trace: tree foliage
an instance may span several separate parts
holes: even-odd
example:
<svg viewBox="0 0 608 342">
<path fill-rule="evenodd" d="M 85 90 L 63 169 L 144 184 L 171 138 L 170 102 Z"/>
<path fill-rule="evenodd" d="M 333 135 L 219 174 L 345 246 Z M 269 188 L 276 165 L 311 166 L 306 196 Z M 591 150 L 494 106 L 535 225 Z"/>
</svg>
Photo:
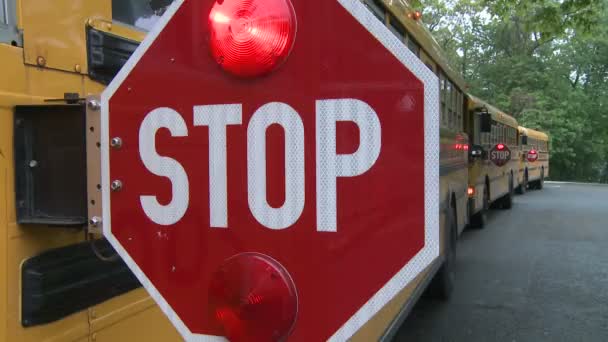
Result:
<svg viewBox="0 0 608 342">
<path fill-rule="evenodd" d="M 522 125 L 548 132 L 551 137 L 551 175 L 552 179 L 603 182 L 608 182 L 608 0 L 421 0 L 417 4 L 423 11 L 425 21 L 455 68 L 461 71 L 469 86 L 469 91 L 491 102 L 516 117 Z"/>
</svg>

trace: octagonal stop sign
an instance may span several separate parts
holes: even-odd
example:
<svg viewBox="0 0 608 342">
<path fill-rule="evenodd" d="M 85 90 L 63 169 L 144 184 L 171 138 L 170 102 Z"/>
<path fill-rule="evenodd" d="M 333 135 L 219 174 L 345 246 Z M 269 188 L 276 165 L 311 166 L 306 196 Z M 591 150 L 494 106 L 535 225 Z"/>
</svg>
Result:
<svg viewBox="0 0 608 342">
<path fill-rule="evenodd" d="M 348 339 L 439 255 L 439 153 L 438 78 L 357 0 L 236 0 L 210 1 L 177 0 L 167 10 L 160 21 L 102 95 L 102 182 L 104 234 L 186 340 L 279 340 L 308 341 Z M 122 187 L 110 186 L 120 180 Z"/>
</svg>

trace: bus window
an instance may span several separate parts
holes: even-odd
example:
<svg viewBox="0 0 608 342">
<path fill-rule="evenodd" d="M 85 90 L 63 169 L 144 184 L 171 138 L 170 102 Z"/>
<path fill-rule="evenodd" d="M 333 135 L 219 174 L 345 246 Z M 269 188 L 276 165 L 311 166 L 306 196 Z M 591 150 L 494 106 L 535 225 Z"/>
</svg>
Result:
<svg viewBox="0 0 608 342">
<path fill-rule="evenodd" d="M 0 24 L 8 25 L 7 10 L 7 5 L 6 1 L 8 0 L 0 0 Z"/>
<path fill-rule="evenodd" d="M 384 5 L 378 0 L 366 0 L 364 3 L 377 18 L 383 23 L 385 23 L 385 16 Z"/>
<path fill-rule="evenodd" d="M 112 12 L 113 20 L 132 26 L 145 31 L 149 31 L 160 18 L 166 9 L 174 0 L 112 0 Z"/>
<path fill-rule="evenodd" d="M 23 46 L 22 37 L 17 27 L 17 0 L 0 0 L 0 43 L 5 43 L 17 46 Z"/>
<path fill-rule="evenodd" d="M 458 126 L 459 130 L 463 130 L 463 96 L 462 92 L 458 91 L 457 94 L 457 102 L 456 107 L 458 122 Z"/>
<path fill-rule="evenodd" d="M 390 14 L 389 17 L 389 28 L 401 42 L 405 42 L 406 33 L 405 29 L 401 23 L 399 21 L 394 15 Z"/>
<path fill-rule="evenodd" d="M 441 123 L 442 127 L 447 127 L 448 118 L 447 117 L 447 108 L 445 100 L 447 91 L 447 81 L 443 72 L 440 72 L 440 86 L 441 94 L 440 92 L 441 102 Z"/>
<path fill-rule="evenodd" d="M 450 81 L 446 79 L 446 86 L 445 99 L 446 111 L 448 123 L 448 128 L 452 129 L 453 127 L 453 120 L 452 101 L 453 85 Z"/>
<path fill-rule="evenodd" d="M 407 37 L 407 45 L 410 50 L 417 56 L 420 56 L 420 47 L 413 39 L 409 34 Z"/>
</svg>

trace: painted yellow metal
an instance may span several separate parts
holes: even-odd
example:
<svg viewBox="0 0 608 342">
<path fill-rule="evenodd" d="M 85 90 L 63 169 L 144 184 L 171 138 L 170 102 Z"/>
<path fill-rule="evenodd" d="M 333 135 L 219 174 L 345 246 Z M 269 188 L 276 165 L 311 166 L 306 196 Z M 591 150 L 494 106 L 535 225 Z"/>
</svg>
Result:
<svg viewBox="0 0 608 342">
<path fill-rule="evenodd" d="M 89 309 L 89 314 L 91 326 L 91 332 L 98 335 L 98 340 L 103 339 L 107 341 L 128 341 L 123 335 L 123 330 L 128 329 L 133 329 L 131 339 L 154 341 L 177 341 L 182 340 L 180 336 L 152 299 L 148 295 L 144 289 L 139 289 L 130 292 L 122 296 L 114 298 Z M 147 328 L 139 329 L 137 328 L 150 322 L 159 325 L 153 329 Z"/>
<path fill-rule="evenodd" d="M 120 23 L 105 19 L 94 18 L 87 21 L 87 25 L 92 27 L 100 31 L 125 38 L 131 40 L 140 42 L 145 38 L 146 32 L 138 30 L 126 25 Z"/>
<path fill-rule="evenodd" d="M 81 65 L 81 72 L 86 73 L 86 51 L 85 24 L 89 18 L 104 18 L 111 19 L 111 10 L 110 1 L 74 0 L 57 0 L 51 1 L 29 0 L 21 0 L 21 11 L 19 16 L 24 35 L 24 50 L 25 64 L 38 65 L 37 60 L 39 56 L 46 60 L 46 67 L 49 68 L 73 72 L 76 65 Z"/>
<path fill-rule="evenodd" d="M 95 339 L 95 342 L 127 342 L 136 341 L 165 342 L 180 341 L 182 340 L 171 324 L 157 306 L 152 306 L 149 309 L 142 311 L 135 315 L 128 316 L 109 327 L 91 334 L 91 340 Z"/>
<path fill-rule="evenodd" d="M 420 274 L 401 291 L 366 324 L 351 338 L 350 342 L 361 342 L 376 341 L 380 340 L 386 331 L 386 325 L 394 320 L 413 295 L 415 290 L 419 289 L 422 284 L 424 279 L 429 276 L 429 270 L 427 269 Z"/>
<path fill-rule="evenodd" d="M 67 228 L 22 226 L 16 224 L 13 151 L 13 111 L 15 105 L 40 104 L 49 99 L 61 99 L 67 91 L 85 96 L 91 94 L 100 94 L 104 86 L 87 78 L 85 28 L 87 23 L 97 28 L 133 40 L 141 40 L 144 33 L 123 25 L 107 26 L 111 21 L 111 0 L 58 0 L 54 1 L 18 0 L 18 27 L 23 30 L 25 46 L 20 48 L 0 43 L 0 65 L 2 69 L 0 80 L 0 293 L 5 294 L 0 297 L 0 341 L 29 342 L 51 341 L 56 342 L 80 342 L 97 340 L 114 341 L 133 341 L 138 340 L 179 341 L 177 333 L 143 289 L 133 291 L 67 317 L 59 321 L 34 327 L 24 328 L 21 323 L 20 301 L 21 295 L 20 273 L 22 263 L 29 258 L 50 249 L 83 241 L 85 236 L 82 231 Z M 39 56 L 44 60 L 43 66 L 38 66 Z"/>
</svg>

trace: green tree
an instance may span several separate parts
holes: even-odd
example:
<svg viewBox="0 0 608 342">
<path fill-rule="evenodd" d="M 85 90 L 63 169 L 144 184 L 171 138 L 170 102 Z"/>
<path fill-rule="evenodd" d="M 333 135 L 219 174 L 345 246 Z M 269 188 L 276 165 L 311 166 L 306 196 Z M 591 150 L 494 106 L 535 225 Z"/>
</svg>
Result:
<svg viewBox="0 0 608 342">
<path fill-rule="evenodd" d="M 607 0 L 447 0 L 425 0 L 419 5 L 430 28 L 453 65 L 462 72 L 469 85 L 469 91 L 483 98 L 515 116 L 522 125 L 550 133 L 552 150 L 551 175 L 553 179 L 608 182 L 608 21 Z"/>
</svg>

